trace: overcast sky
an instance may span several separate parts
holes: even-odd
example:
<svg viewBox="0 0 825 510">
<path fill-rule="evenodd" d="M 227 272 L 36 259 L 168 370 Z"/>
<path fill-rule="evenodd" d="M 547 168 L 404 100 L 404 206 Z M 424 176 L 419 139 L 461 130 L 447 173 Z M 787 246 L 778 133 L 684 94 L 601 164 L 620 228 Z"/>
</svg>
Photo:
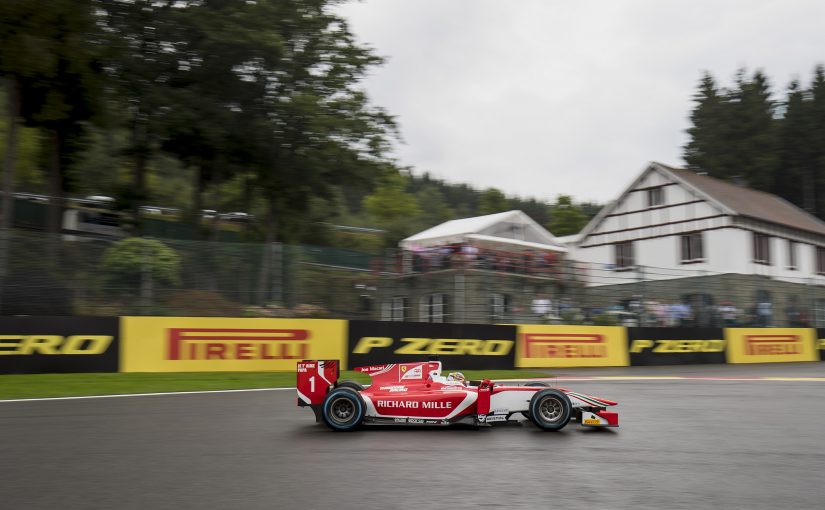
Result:
<svg viewBox="0 0 825 510">
<path fill-rule="evenodd" d="M 682 166 L 681 156 L 693 93 L 703 70 L 708 70 L 724 85 L 730 85 L 737 68 L 764 69 L 780 95 L 794 76 L 807 83 L 816 64 L 825 61 L 825 2 L 818 0 L 753 1 L 703 0 L 684 1 L 428 0 L 367 0 L 341 8 L 359 39 L 388 60 L 364 82 L 375 104 L 386 107 L 398 119 L 404 141 L 395 154 L 401 163 L 451 182 L 464 182 L 480 188 L 496 187 L 510 194 L 549 200 L 562 192 L 581 200 L 610 201 L 652 160 Z"/>
</svg>

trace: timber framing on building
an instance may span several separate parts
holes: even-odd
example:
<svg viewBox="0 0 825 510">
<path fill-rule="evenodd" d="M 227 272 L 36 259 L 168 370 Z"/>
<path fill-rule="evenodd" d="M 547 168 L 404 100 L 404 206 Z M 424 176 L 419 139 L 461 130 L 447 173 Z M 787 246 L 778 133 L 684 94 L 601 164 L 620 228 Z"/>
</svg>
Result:
<svg viewBox="0 0 825 510">
<path fill-rule="evenodd" d="M 590 296 L 603 295 L 629 300 L 655 299 L 688 303 L 696 310 L 718 308 L 719 303 L 734 303 L 742 309 L 769 308 L 775 318 L 792 309 L 805 309 L 818 322 L 825 320 L 825 222 L 777 196 L 687 170 L 654 162 L 649 164 L 619 196 L 601 211 L 583 230 L 571 248 L 570 257 L 583 264 L 589 272 L 588 286 L 600 293 L 589 292 Z"/>
</svg>

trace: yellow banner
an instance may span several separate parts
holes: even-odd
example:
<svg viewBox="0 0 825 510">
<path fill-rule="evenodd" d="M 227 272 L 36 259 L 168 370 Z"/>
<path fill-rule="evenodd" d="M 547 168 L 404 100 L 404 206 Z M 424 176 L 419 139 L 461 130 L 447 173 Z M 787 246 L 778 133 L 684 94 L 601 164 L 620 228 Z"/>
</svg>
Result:
<svg viewBox="0 0 825 510">
<path fill-rule="evenodd" d="M 804 328 L 725 328 L 725 335 L 728 347 L 727 352 L 727 363 L 755 363 L 817 361 L 817 352 L 815 348 L 815 330 Z"/>
<path fill-rule="evenodd" d="M 121 317 L 121 372 L 255 371 L 296 371 L 296 361 L 304 359 L 338 359 L 346 364 L 346 321 L 335 320 L 246 318 L 160 317 Z"/>
<path fill-rule="evenodd" d="M 518 345 L 516 366 L 526 368 L 559 367 L 629 366 L 629 360 L 626 327 L 550 325 L 518 325 Z"/>
</svg>

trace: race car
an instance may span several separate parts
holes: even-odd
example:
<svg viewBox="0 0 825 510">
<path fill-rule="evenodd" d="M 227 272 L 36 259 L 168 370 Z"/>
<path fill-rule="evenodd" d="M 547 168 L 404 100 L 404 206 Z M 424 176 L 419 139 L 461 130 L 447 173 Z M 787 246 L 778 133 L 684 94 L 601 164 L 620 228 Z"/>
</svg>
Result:
<svg viewBox="0 0 825 510">
<path fill-rule="evenodd" d="M 585 427 L 618 427 L 618 413 L 606 411 L 609 406 L 616 406 L 616 402 L 579 393 L 563 388 L 551 388 L 545 382 L 537 380 L 529 381 L 524 385 L 506 385 L 490 380 L 470 382 L 459 371 L 443 377 L 441 361 L 373 365 L 354 369 L 371 376 L 372 384 L 365 388 L 355 381 L 338 381 L 340 363 L 336 360 L 305 360 L 297 363 L 297 405 L 313 409 L 317 421 L 321 421 L 334 431 L 351 431 L 362 425 L 396 424 L 441 426 L 455 424 L 483 426 L 518 420 L 522 415 L 543 430 L 554 431 L 562 429 L 573 419 Z"/>
</svg>

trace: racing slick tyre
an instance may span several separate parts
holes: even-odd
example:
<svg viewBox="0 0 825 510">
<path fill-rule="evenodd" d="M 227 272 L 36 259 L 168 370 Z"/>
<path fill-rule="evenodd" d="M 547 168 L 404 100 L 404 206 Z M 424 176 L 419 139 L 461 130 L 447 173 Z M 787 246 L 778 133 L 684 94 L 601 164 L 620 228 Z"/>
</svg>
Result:
<svg viewBox="0 0 825 510">
<path fill-rule="evenodd" d="M 554 389 L 548 389 L 537 392 L 532 398 L 529 406 L 530 418 L 536 426 L 544 430 L 553 431 L 559 430 L 566 426 L 570 420 L 572 415 L 572 405 L 568 397 L 561 391 Z"/>
<path fill-rule="evenodd" d="M 350 388 L 354 390 L 359 392 L 364 390 L 364 387 L 359 383 L 355 381 L 348 380 L 344 380 L 337 384 L 336 388 Z"/>
<path fill-rule="evenodd" d="M 322 419 L 327 426 L 336 431 L 349 431 L 353 430 L 359 426 L 363 420 L 365 413 L 365 404 L 361 396 L 356 391 L 351 388 L 339 388 L 330 391 L 325 398 L 321 407 L 321 415 Z"/>
<path fill-rule="evenodd" d="M 533 381 L 535 382 L 530 382 L 524 385 L 524 386 L 531 387 L 548 387 L 550 386 L 546 383 L 541 381 Z M 528 411 L 520 413 L 527 419 L 532 421 L 532 419 L 529 411 Z"/>
</svg>

